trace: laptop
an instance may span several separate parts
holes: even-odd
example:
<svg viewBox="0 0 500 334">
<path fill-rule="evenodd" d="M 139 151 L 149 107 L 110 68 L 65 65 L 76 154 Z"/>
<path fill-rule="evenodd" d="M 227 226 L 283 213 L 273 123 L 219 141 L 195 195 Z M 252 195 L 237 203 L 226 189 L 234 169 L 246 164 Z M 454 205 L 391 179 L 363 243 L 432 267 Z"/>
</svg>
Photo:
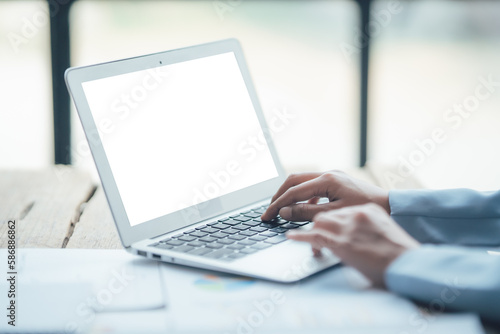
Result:
<svg viewBox="0 0 500 334">
<path fill-rule="evenodd" d="M 66 82 L 76 107 L 123 246 L 129 252 L 160 261 L 282 282 L 294 282 L 338 263 L 339 259 L 326 249 L 320 257 L 314 257 L 309 244 L 285 239 L 286 230 L 311 228 L 312 222 L 290 222 L 278 217 L 272 221 L 261 221 L 260 217 L 269 203 L 272 196 L 286 178 L 271 138 L 272 131 L 266 124 L 238 40 L 230 39 L 206 44 L 89 66 L 70 68 L 65 73 Z"/>
</svg>

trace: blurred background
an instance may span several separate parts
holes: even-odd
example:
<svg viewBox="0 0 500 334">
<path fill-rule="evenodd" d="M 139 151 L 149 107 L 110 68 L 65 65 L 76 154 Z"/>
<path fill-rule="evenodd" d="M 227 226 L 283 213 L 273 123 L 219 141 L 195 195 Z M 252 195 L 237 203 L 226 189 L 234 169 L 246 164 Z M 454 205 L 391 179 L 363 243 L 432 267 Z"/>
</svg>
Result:
<svg viewBox="0 0 500 334">
<path fill-rule="evenodd" d="M 429 188 L 468 187 L 483 190 L 500 189 L 500 21 L 500 1 L 372 1 L 370 27 L 361 27 L 359 2 L 342 0 L 267 1 L 237 0 L 173 1 L 107 1 L 77 0 L 70 7 L 71 66 L 80 66 L 167 50 L 227 38 L 237 38 L 241 41 L 266 119 L 287 113 L 289 124 L 274 135 L 277 149 L 285 169 L 290 172 L 353 168 L 360 164 L 360 52 L 363 47 L 363 30 L 372 29 L 369 64 L 368 119 L 368 161 L 379 164 L 399 166 L 410 165 L 414 174 Z M 47 1 L 0 0 L 0 169 L 43 168 L 54 164 L 53 113 L 49 7 Z M 93 172 L 94 168 L 76 112 L 72 109 L 71 134 L 72 164 Z M 441 133 L 439 142 L 429 143 L 436 131 Z M 468 108 L 459 113 L 455 106 L 464 104 Z M 482 94 L 483 99 L 476 98 L 478 85 Z M 57 5 L 63 6 L 69 0 L 58 0 Z"/>
</svg>

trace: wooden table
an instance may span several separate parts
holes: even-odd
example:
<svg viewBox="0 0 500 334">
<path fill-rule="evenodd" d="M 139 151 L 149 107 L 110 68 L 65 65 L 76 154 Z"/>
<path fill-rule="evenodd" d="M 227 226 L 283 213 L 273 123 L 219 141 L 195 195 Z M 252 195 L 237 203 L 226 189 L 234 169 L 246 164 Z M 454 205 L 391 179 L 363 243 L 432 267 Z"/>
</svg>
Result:
<svg viewBox="0 0 500 334">
<path fill-rule="evenodd" d="M 0 174 L 0 248 L 5 248 L 7 244 L 7 221 L 15 218 L 17 226 L 17 247 L 32 248 L 42 247 L 47 248 L 89 248 L 116 249 L 122 247 L 101 185 L 93 180 L 88 173 L 66 166 L 55 166 L 49 169 L 36 171 L 22 170 L 3 170 Z M 373 166 L 369 166 L 365 168 L 348 171 L 352 175 L 386 188 L 390 188 L 383 173 L 388 169 Z M 398 188 L 418 188 L 422 186 L 414 178 L 406 178 L 404 182 L 398 184 Z"/>
<path fill-rule="evenodd" d="M 0 179 L 0 247 L 5 248 L 7 241 L 6 235 L 7 227 L 6 222 L 10 219 L 16 219 L 16 234 L 18 247 L 34 248 L 38 247 L 51 248 L 121 248 L 121 244 L 108 206 L 101 186 L 96 183 L 89 174 L 66 166 L 56 166 L 47 170 L 33 171 L 20 170 L 10 171 L 1 171 Z"/>
</svg>

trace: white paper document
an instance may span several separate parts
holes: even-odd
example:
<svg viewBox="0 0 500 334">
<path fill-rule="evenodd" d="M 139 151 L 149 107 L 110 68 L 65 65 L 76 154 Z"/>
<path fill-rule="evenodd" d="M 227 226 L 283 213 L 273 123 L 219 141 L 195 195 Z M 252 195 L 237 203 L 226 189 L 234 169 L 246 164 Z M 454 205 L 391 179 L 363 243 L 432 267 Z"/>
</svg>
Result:
<svg viewBox="0 0 500 334">
<path fill-rule="evenodd" d="M 0 325 L 0 333 L 17 332 L 146 333 L 216 333 L 220 334 L 297 333 L 356 333 L 386 334 L 483 333 L 478 317 L 471 314 L 448 314 L 428 315 L 409 301 L 391 293 L 370 288 L 366 279 L 353 269 L 346 267 L 332 268 L 300 282 L 292 284 L 282 284 L 153 261 L 129 254 L 121 250 L 18 249 L 17 326 L 12 329 L 5 320 Z M 1 280 L 0 287 L 1 300 L 7 305 L 7 280 Z M 6 249 L 1 249 L 0 259 L 7 256 Z"/>
<path fill-rule="evenodd" d="M 162 265 L 162 270 L 170 305 L 169 313 L 170 323 L 178 333 L 198 333 L 202 332 L 246 334 L 265 333 L 392 333 L 441 333 L 447 332 L 460 333 L 483 333 L 477 316 L 469 314 L 430 316 L 423 313 L 411 302 L 386 291 L 371 289 L 366 280 L 355 270 L 345 267 L 331 269 L 296 284 L 282 284 L 176 266 Z"/>
<path fill-rule="evenodd" d="M 145 259 L 129 254 L 123 250 L 44 249 L 17 249 L 17 325 L 15 329 L 3 322 L 0 325 L 0 332 L 13 330 L 21 332 L 32 331 L 39 332 L 42 328 L 47 332 L 62 331 L 66 332 L 79 331 L 91 325 L 100 314 L 120 312 L 147 311 L 166 308 L 166 302 L 157 262 Z M 7 299 L 7 284 L 3 279 L 0 285 L 2 300 Z M 1 249 L 0 258 L 7 258 L 6 249 Z"/>
</svg>

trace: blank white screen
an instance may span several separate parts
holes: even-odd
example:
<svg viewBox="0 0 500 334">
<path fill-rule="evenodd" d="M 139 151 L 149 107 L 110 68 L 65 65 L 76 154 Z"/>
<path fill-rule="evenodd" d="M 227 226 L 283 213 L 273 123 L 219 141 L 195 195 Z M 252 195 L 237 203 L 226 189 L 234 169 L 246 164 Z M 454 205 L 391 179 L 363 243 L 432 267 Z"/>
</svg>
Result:
<svg viewBox="0 0 500 334">
<path fill-rule="evenodd" d="M 278 173 L 261 128 L 235 57 L 233 52 L 159 67 L 151 70 L 134 72 L 83 83 L 83 88 L 129 220 L 132 226 L 244 188 L 277 177 Z"/>
</svg>

